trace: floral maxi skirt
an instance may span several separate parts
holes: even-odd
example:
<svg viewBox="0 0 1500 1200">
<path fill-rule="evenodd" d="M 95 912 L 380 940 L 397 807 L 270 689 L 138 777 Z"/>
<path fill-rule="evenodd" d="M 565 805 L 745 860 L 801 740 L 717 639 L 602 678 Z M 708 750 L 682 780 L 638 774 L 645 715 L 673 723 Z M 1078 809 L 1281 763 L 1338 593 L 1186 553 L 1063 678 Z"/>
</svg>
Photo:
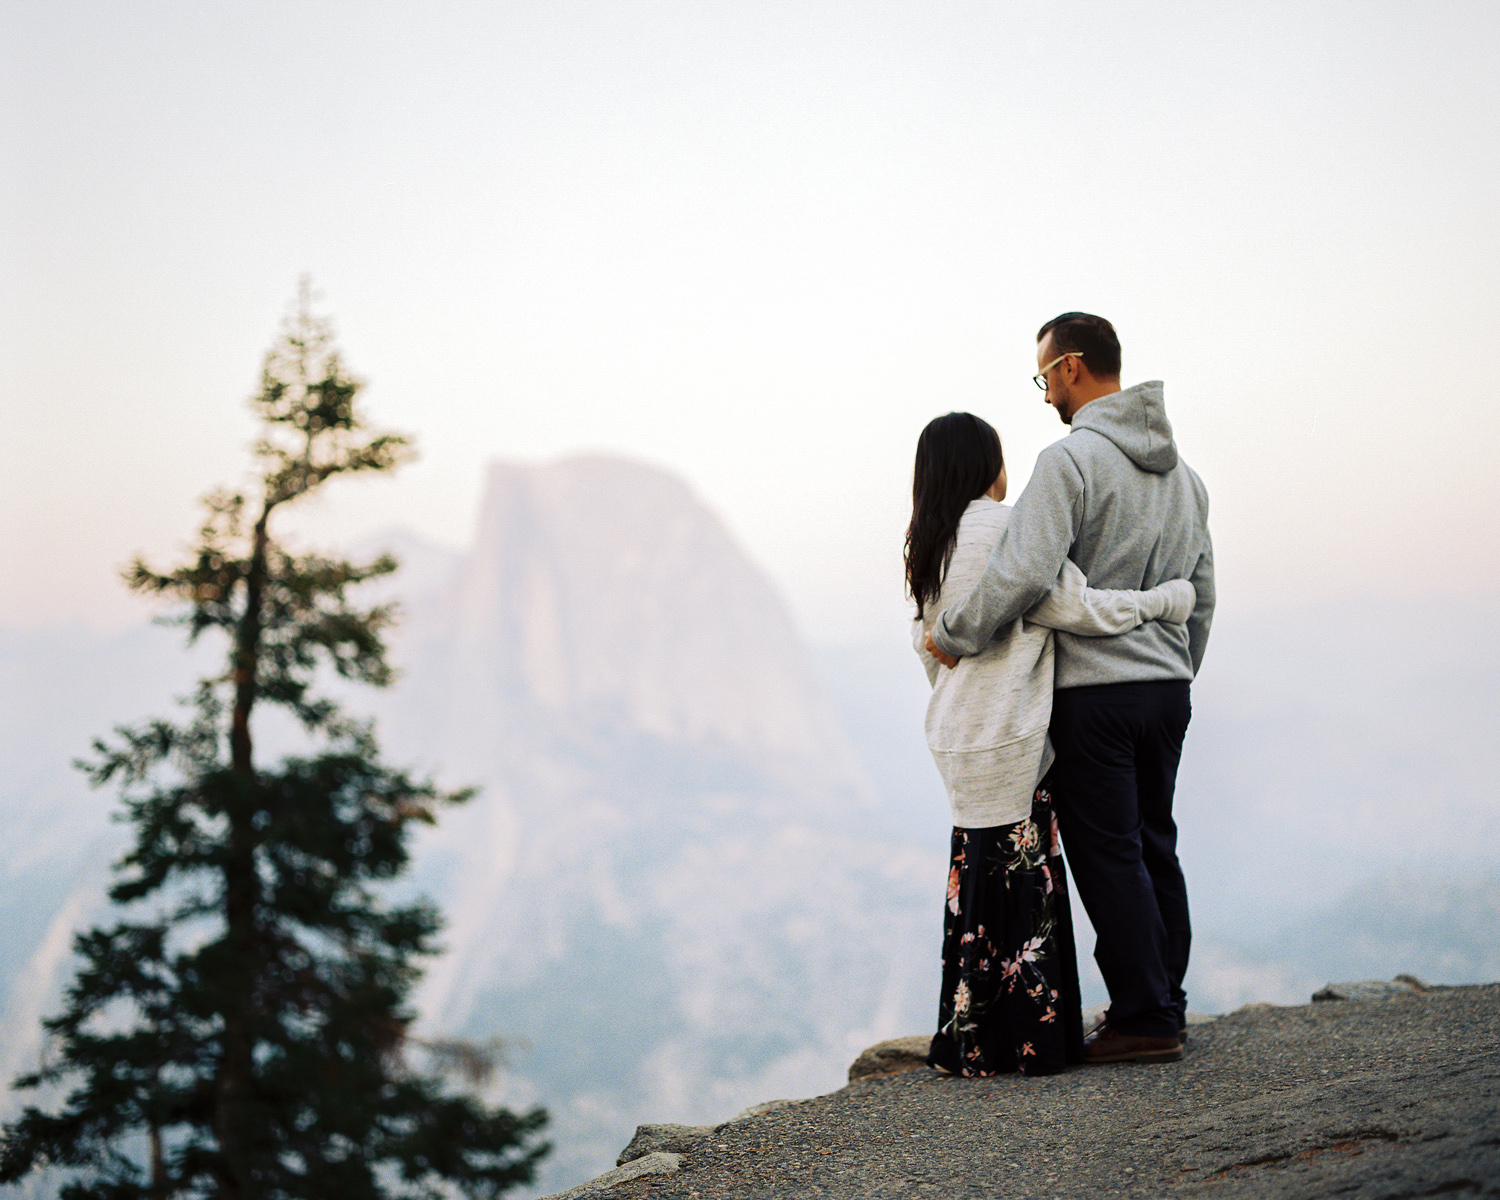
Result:
<svg viewBox="0 0 1500 1200">
<path fill-rule="evenodd" d="M 944 924 L 942 989 L 937 1033 L 932 1040 L 927 1063 L 957 1075 L 971 1077 L 1018 1071 L 1028 1075 L 1053 1074 L 1082 1059 L 1082 1017 L 1074 940 L 1061 847 L 1048 792 L 1038 789 L 1030 818 L 1014 824 L 974 829 L 954 828 Z"/>
</svg>

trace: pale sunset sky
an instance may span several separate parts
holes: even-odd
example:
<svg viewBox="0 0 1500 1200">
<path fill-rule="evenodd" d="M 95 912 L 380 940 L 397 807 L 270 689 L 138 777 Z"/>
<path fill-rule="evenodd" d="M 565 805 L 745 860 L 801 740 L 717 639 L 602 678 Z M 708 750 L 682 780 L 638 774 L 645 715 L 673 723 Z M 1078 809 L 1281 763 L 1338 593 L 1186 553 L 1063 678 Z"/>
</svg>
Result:
<svg viewBox="0 0 1500 1200">
<path fill-rule="evenodd" d="M 0 626 L 123 625 L 146 615 L 116 582 L 116 568 L 138 549 L 165 560 L 194 530 L 198 495 L 243 476 L 251 426 L 243 403 L 302 272 L 311 275 L 377 423 L 416 433 L 423 457 L 393 480 L 344 486 L 299 520 L 304 537 L 345 543 L 396 524 L 458 548 L 470 537 L 486 463 L 605 451 L 659 464 L 683 476 L 781 585 L 806 636 L 821 643 L 867 639 L 902 623 L 899 560 L 916 435 L 932 415 L 969 408 L 998 426 L 1017 496 L 1038 450 L 1064 431 L 1031 383 L 1036 326 L 1066 308 L 1100 312 L 1117 324 L 1128 383 L 1161 377 L 1182 451 L 1210 488 L 1224 614 L 1321 602 L 1392 604 L 1399 620 L 1500 586 L 1500 414 L 1500 4 L 1484 3 L 1093 3 L 535 0 L 483 3 L 99 2 L 0 2 L 0 378 L 5 462 L 0 484 Z"/>
</svg>

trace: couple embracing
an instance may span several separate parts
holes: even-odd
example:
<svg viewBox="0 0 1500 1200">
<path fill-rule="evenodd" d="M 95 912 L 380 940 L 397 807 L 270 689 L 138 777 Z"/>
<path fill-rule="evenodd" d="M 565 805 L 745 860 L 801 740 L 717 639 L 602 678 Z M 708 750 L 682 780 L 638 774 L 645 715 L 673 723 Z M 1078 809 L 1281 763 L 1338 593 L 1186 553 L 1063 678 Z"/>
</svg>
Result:
<svg viewBox="0 0 1500 1200">
<path fill-rule="evenodd" d="M 1071 433 L 1042 452 L 1023 495 L 1010 508 L 1000 438 L 991 426 L 969 413 L 951 413 L 929 423 L 918 441 L 906 554 L 907 582 L 918 610 L 913 639 L 934 686 L 926 721 L 928 742 L 949 795 L 954 823 L 945 916 L 939 1026 L 929 1053 L 929 1065 L 961 1076 L 1056 1073 L 1073 1062 L 1172 1061 L 1181 1057 L 1190 933 L 1186 888 L 1177 855 L 1172 793 L 1190 712 L 1190 684 L 1202 661 L 1215 601 L 1206 489 L 1178 454 L 1158 381 L 1120 388 L 1120 344 L 1111 323 L 1088 313 L 1066 313 L 1038 331 L 1036 382 Z M 1095 957 L 1111 998 L 1105 1018 L 1085 1037 L 1063 851 L 1096 936 Z"/>
</svg>

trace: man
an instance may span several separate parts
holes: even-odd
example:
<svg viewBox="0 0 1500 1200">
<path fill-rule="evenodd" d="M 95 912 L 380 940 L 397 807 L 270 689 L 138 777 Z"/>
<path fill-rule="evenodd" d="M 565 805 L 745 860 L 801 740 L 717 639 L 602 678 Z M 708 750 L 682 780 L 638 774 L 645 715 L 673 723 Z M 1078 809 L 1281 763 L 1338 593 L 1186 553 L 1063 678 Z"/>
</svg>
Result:
<svg viewBox="0 0 1500 1200">
<path fill-rule="evenodd" d="M 1147 589 L 1174 578 L 1189 578 L 1197 592 L 1196 608 L 1185 626 L 1151 621 L 1119 637 L 1093 638 L 1057 633 L 1055 693 L 1050 733 L 1057 758 L 1048 778 L 1076 888 L 1097 933 L 1095 956 L 1112 999 L 1105 1021 L 1085 1041 L 1085 1061 L 1172 1061 L 1181 1057 L 1190 930 L 1185 882 L 1178 862 L 1172 808 L 1177 769 L 1190 712 L 1190 685 L 1203 659 L 1215 601 L 1207 494 L 1198 476 L 1179 459 L 1158 380 L 1120 389 L 1120 343 L 1109 321 L 1074 311 L 1051 320 L 1038 332 L 1038 385 L 1071 433 L 1044 450 L 979 583 L 964 601 L 937 617 L 928 647 L 949 666 L 981 649 L 1047 593 L 1066 558 L 1072 558 L 1095 588 Z"/>
</svg>

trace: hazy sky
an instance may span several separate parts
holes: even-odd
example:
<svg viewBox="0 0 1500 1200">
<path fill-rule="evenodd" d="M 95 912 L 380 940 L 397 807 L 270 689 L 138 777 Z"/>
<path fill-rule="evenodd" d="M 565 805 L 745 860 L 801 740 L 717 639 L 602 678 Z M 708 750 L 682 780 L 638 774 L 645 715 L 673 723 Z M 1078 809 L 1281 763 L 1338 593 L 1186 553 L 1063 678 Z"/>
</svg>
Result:
<svg viewBox="0 0 1500 1200">
<path fill-rule="evenodd" d="M 734 2 L 92 3 L 5 1 L 0 7 L 0 388 L 5 453 L 0 495 L 0 625 L 136 619 L 113 572 L 136 548 L 167 555 L 193 528 L 197 495 L 242 473 L 249 426 L 243 403 L 301 272 L 311 272 L 378 422 L 417 433 L 424 457 L 394 481 L 348 486 L 303 520 L 308 534 L 344 540 L 395 523 L 457 546 L 469 537 L 485 462 L 607 450 L 662 464 L 686 476 L 786 590 L 805 632 L 820 642 L 863 638 L 899 622 L 899 554 L 915 435 L 933 414 L 968 407 L 1001 429 L 1016 495 L 1039 448 L 1064 431 L 1031 384 L 1035 327 L 1070 307 L 1105 313 L 1123 336 L 1126 383 L 1161 377 L 1182 450 L 1210 487 L 1225 609 L 1297 605 L 1308 593 L 1396 600 L 1399 622 L 1439 595 L 1477 594 L 1500 583 L 1495 362 L 1500 349 L 1500 5 L 1487 3 L 1075 4 Z"/>
</svg>

